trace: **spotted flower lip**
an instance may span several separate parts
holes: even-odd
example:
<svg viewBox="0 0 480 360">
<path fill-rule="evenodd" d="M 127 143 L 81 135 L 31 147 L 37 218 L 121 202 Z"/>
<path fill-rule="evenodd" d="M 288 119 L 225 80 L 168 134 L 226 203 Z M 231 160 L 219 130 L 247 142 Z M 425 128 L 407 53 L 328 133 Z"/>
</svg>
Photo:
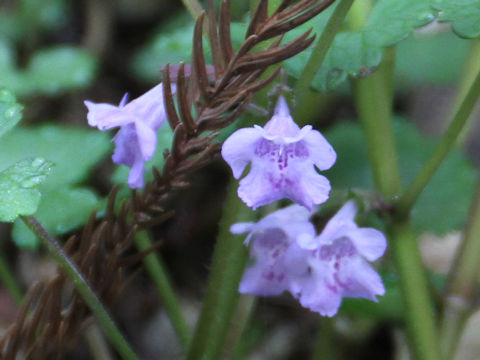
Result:
<svg viewBox="0 0 480 360">
<path fill-rule="evenodd" d="M 239 287 L 239 292 L 263 296 L 278 295 L 286 291 L 294 293 L 299 291 L 296 278 L 308 273 L 308 263 L 302 260 L 309 252 L 299 247 L 295 241 L 296 235 L 303 234 L 310 236 L 315 236 L 315 228 L 308 220 L 311 212 L 299 205 L 292 205 L 272 213 L 256 223 L 236 223 L 230 229 L 233 234 L 249 233 L 245 241 L 250 248 L 250 256 L 253 262 L 245 271 Z"/>
<path fill-rule="evenodd" d="M 233 133 L 224 143 L 222 149 L 222 156 L 232 169 L 235 178 L 240 178 L 247 165 L 251 162 L 251 171 L 240 181 L 238 192 L 240 197 L 246 204 L 254 209 L 280 199 L 287 198 L 310 209 L 315 205 L 327 201 L 331 183 L 324 177 L 316 172 L 315 167 L 321 170 L 328 170 L 336 161 L 336 153 L 320 132 L 307 125 L 301 129 L 292 119 L 285 99 L 280 95 L 272 117 L 263 128 L 257 125 L 253 127 L 240 129 Z"/>
<path fill-rule="evenodd" d="M 378 260 L 384 253 L 388 243 L 382 232 L 372 228 L 359 228 L 354 221 L 357 211 L 356 203 L 352 200 L 344 205 L 333 218 L 329 221 L 320 235 L 312 238 L 309 234 L 302 234 L 297 238 L 297 242 L 302 249 L 309 250 L 308 263 L 311 270 L 311 278 L 307 280 L 302 279 L 303 285 L 299 285 L 301 292 L 295 295 L 303 306 L 326 316 L 332 316 L 336 314 L 343 298 L 348 297 L 366 298 L 373 301 L 377 301 L 376 295 L 384 295 L 385 291 L 381 278 L 368 262 Z"/>
<path fill-rule="evenodd" d="M 303 306 L 324 316 L 334 316 L 337 312 L 344 297 L 358 297 L 376 301 L 376 296 L 386 293 L 381 278 L 368 262 L 376 260 L 382 256 L 387 246 L 385 236 L 378 230 L 371 228 L 359 228 L 354 221 L 358 209 L 353 201 L 348 201 L 327 224 L 324 230 L 318 236 L 309 220 L 310 212 L 300 205 L 293 205 L 273 213 L 256 223 L 239 223 L 230 227 L 233 233 L 249 233 L 246 240 L 250 250 L 251 263 L 245 270 L 239 288 L 239 292 L 262 296 L 277 295 L 289 291 Z"/>
<path fill-rule="evenodd" d="M 88 109 L 87 119 L 90 126 L 96 127 L 101 130 L 108 130 L 117 127 L 121 127 L 113 139 L 116 145 L 112 159 L 115 163 L 125 165 L 131 168 L 128 179 L 128 184 L 132 189 L 140 188 L 144 186 L 143 174 L 145 170 L 144 164 L 151 159 L 155 151 L 157 142 L 156 131 L 162 126 L 165 121 L 167 116 L 164 106 L 163 89 L 163 85 L 159 84 L 141 96 L 127 103 L 127 93 L 123 98 L 118 106 L 105 103 L 94 103 L 88 100 L 84 102 Z M 172 89 L 174 92 L 175 88 L 172 84 Z"/>
</svg>

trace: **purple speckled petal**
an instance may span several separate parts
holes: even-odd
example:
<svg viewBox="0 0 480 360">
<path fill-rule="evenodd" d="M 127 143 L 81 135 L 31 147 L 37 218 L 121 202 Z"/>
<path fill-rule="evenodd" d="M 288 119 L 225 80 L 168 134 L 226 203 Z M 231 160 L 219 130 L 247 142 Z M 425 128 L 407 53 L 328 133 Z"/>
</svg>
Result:
<svg viewBox="0 0 480 360">
<path fill-rule="evenodd" d="M 255 128 L 244 128 L 236 131 L 230 137 L 226 139 L 222 147 L 222 156 L 232 169 L 234 177 L 238 179 L 241 175 L 253 156 L 254 149 L 254 145 L 261 137 L 261 132 Z"/>
<path fill-rule="evenodd" d="M 359 256 L 352 259 L 346 259 L 342 261 L 336 278 L 339 284 L 342 284 L 342 293 L 343 297 L 365 298 L 373 301 L 377 301 L 376 295 L 385 295 L 385 289 L 383 285 L 381 277 L 377 273 L 366 261 Z"/>
<path fill-rule="evenodd" d="M 330 280 L 320 272 L 313 274 L 309 280 L 304 282 L 301 293 L 297 294 L 300 304 L 304 307 L 318 313 L 323 316 L 332 317 L 337 313 L 342 301 L 342 296 L 338 290 L 330 281 Z"/>
</svg>

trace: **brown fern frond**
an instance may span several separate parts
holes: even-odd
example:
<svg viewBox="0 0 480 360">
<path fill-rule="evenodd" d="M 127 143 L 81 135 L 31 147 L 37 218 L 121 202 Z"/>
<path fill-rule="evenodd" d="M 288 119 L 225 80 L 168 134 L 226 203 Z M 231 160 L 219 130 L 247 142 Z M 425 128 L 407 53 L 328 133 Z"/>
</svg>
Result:
<svg viewBox="0 0 480 360">
<path fill-rule="evenodd" d="M 230 34 L 230 4 L 228 0 L 222 0 L 218 22 L 211 1 L 207 27 L 214 67 L 206 64 L 202 43 L 204 14 L 198 17 L 193 38 L 192 66 L 182 64 L 178 67 L 166 66 L 163 70 L 164 104 L 169 124 L 174 131 L 172 148 L 164 152 L 165 162 L 162 171 L 153 168 L 154 178 L 141 193 L 133 191 L 131 197 L 121 203 L 116 213 L 115 208 L 117 189 L 113 189 L 109 197 L 104 220 L 97 220 L 96 214 L 92 214 L 81 232 L 69 238 L 64 247 L 65 252 L 76 264 L 90 286 L 107 307 L 112 305 L 118 298 L 126 282 L 125 267 L 150 251 L 133 258 L 124 254 L 131 246 L 136 232 L 162 223 L 173 214 L 164 205 L 165 201 L 172 193 L 189 185 L 187 176 L 195 170 L 208 164 L 218 157 L 221 145 L 214 141 L 220 130 L 232 123 L 244 112 L 254 93 L 269 85 L 278 74 L 279 68 L 267 77 L 262 77 L 266 69 L 301 52 L 312 43 L 313 39 L 309 30 L 296 39 L 281 45 L 282 35 L 307 21 L 329 6 L 335 0 L 284 0 L 272 15 L 268 16 L 268 0 L 262 0 L 249 25 L 245 41 L 235 53 Z M 27 359 L 47 359 L 61 357 L 88 323 L 91 314 L 85 302 L 69 283 L 63 273 L 59 270 L 55 277 L 31 288 L 16 320 L 0 340 L 0 356 L 4 359 L 14 359 L 20 357 Z M 260 47 L 256 45 L 275 37 L 279 37 L 267 46 Z M 176 81 L 176 91 L 172 91 L 172 81 Z M 175 104 L 174 93 L 178 109 Z"/>
</svg>

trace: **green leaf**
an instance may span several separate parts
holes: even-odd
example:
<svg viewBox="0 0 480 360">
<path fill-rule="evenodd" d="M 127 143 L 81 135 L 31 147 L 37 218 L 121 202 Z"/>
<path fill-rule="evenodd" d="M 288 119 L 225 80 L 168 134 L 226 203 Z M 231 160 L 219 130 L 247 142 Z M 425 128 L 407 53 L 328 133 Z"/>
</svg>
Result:
<svg viewBox="0 0 480 360">
<path fill-rule="evenodd" d="M 452 34 L 452 32 L 437 32 L 439 33 L 419 34 L 404 41 L 398 44 L 396 53 L 395 76 L 395 86 L 403 90 L 407 90 L 420 84 L 451 85 L 456 84 L 462 73 L 462 68 L 467 58 L 470 44 L 466 41 Z M 444 50 L 449 48 L 449 52 Z"/>
<path fill-rule="evenodd" d="M 91 190 L 83 188 L 65 188 L 58 191 L 51 191 L 43 193 L 43 197 L 36 213 L 37 218 L 51 235 L 59 235 L 67 233 L 79 227 L 85 223 L 93 210 L 100 210 L 101 204 L 98 198 Z M 22 221 L 17 221 L 14 226 L 12 234 L 17 245 L 24 247 L 33 248 L 37 247 L 39 242 L 35 236 Z"/>
<path fill-rule="evenodd" d="M 74 88 L 85 87 L 91 83 L 95 76 L 97 65 L 96 60 L 90 55 L 83 50 L 69 46 L 59 46 L 41 50 L 34 54 L 25 70 L 19 70 L 16 66 L 16 58 L 12 47 L 8 42 L 0 40 L 0 86 L 9 88 L 18 95 L 29 95 L 38 93 L 51 94 L 56 94 L 62 91 Z"/>
<path fill-rule="evenodd" d="M 88 189 L 77 189 L 76 185 L 85 180 L 92 169 L 112 148 L 108 133 L 79 128 L 71 128 L 51 125 L 47 126 L 28 128 L 17 128 L 13 130 L 6 136 L 0 139 L 0 168 L 8 166 L 19 159 L 39 155 L 52 160 L 56 165 L 48 178 L 39 188 L 43 194 L 38 213 L 38 217 L 47 229 L 56 235 L 61 234 L 79 226 L 86 221 L 90 212 L 96 208 L 101 210 L 102 204 L 96 196 Z M 26 234 L 21 225 L 15 224 L 13 233 L 14 241 L 21 246 L 36 247 L 38 243 L 35 237 Z"/>
<path fill-rule="evenodd" d="M 48 125 L 39 127 L 25 128 L 17 128 L 13 130 L 6 136 L 0 139 L 0 168 L 4 168 L 21 159 L 28 157 L 41 156 L 54 162 L 57 166 L 52 170 L 52 174 L 42 186 L 42 190 L 57 190 L 65 185 L 78 184 L 86 178 L 93 166 L 105 156 L 112 148 L 108 133 L 81 128 Z"/>
<path fill-rule="evenodd" d="M 7 89 L 0 89 L 0 137 L 13 127 L 21 120 L 22 114 L 23 106 L 17 103 L 15 97 L 13 93 Z"/>
<path fill-rule="evenodd" d="M 418 231 L 429 231 L 441 234 L 462 227 L 465 221 L 476 181 L 476 171 L 466 156 L 457 150 L 453 150 L 447 157 L 442 165 L 418 200 L 412 211 L 412 223 Z M 373 189 L 374 185 L 366 150 L 366 144 L 361 127 L 355 123 L 341 123 L 325 133 L 338 155 L 337 162 L 332 169 L 324 174 L 331 180 L 332 188 L 337 190 L 353 188 Z M 403 184 L 409 184 L 416 176 L 434 150 L 437 140 L 421 135 L 413 125 L 399 119 L 395 123 L 394 129 L 401 173 Z"/>
<path fill-rule="evenodd" d="M 435 0 L 433 5 L 437 10 L 441 11 L 439 21 L 442 22 L 451 22 L 453 31 L 459 36 L 463 38 L 476 38 L 480 36 L 480 0 Z"/>
<path fill-rule="evenodd" d="M 37 188 L 45 179 L 49 173 L 54 164 L 41 158 L 36 158 L 31 160 L 23 160 L 6 169 L 0 173 L 0 221 L 7 222 L 12 222 L 20 215 L 32 215 L 36 211 L 40 201 L 41 195 Z"/>
<path fill-rule="evenodd" d="M 25 81 L 29 82 L 30 87 L 36 91 L 49 94 L 54 94 L 66 89 L 86 87 L 92 82 L 96 71 L 96 63 L 93 57 L 88 54 L 84 51 L 74 47 L 66 46 L 60 46 L 39 51 L 33 56 L 25 73 Z"/>
<path fill-rule="evenodd" d="M 379 0 L 375 5 L 366 23 L 363 28 L 355 31 L 347 31 L 337 34 L 319 71 L 312 81 L 312 87 L 323 92 L 334 90 L 350 76 L 357 77 L 363 77 L 374 71 L 381 61 L 383 48 L 393 45 L 409 36 L 415 28 L 426 25 L 435 19 L 436 12 L 431 6 L 431 0 Z M 285 62 L 285 67 L 291 75 L 298 78 L 302 71 L 311 52 L 311 48 L 306 50 L 302 56 L 293 58 Z M 314 24 L 314 30 L 319 33 L 323 30 L 330 13 L 326 12 L 319 16 L 319 20 Z"/>
</svg>

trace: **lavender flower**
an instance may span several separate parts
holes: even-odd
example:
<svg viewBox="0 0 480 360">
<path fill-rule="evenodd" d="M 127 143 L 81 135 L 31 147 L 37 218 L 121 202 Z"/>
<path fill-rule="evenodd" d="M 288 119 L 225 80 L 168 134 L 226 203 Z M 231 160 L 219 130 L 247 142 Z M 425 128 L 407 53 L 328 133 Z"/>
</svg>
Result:
<svg viewBox="0 0 480 360">
<path fill-rule="evenodd" d="M 304 260 L 307 256 L 309 251 L 303 249 L 296 243 L 295 238 L 302 233 L 307 238 L 315 236 L 315 228 L 308 220 L 311 213 L 302 206 L 292 205 L 267 216 L 257 223 L 239 223 L 231 226 L 231 232 L 236 234 L 250 232 L 245 242 L 250 245 L 250 256 L 253 262 L 245 271 L 239 287 L 240 292 L 264 296 L 281 294 L 285 291 L 298 292 L 297 278 L 308 275 L 308 263 Z"/>
<path fill-rule="evenodd" d="M 239 287 L 240 292 L 263 296 L 280 294 L 287 290 L 300 301 L 301 305 L 325 316 L 335 316 L 344 297 L 359 297 L 377 301 L 375 296 L 384 294 L 385 290 L 380 277 L 366 260 L 373 261 L 382 256 L 386 248 L 386 239 L 380 231 L 370 228 L 359 228 L 354 221 L 357 210 L 354 202 L 350 201 L 330 220 L 321 234 L 316 237 L 314 227 L 308 220 L 310 213 L 299 205 L 294 205 L 269 215 L 256 224 L 244 223 L 232 226 L 231 231 L 235 233 L 250 232 L 247 241 L 250 245 L 250 255 L 253 261 L 246 269 Z"/>
<path fill-rule="evenodd" d="M 235 178 L 240 178 L 246 166 L 251 162 L 251 169 L 247 176 L 240 181 L 238 195 L 246 204 L 254 209 L 283 198 L 288 198 L 310 209 L 313 205 L 322 203 L 327 200 L 330 189 L 330 183 L 325 177 L 317 173 L 314 166 L 321 170 L 329 169 L 334 163 L 336 159 L 336 153 L 324 137 L 309 125 L 300 129 L 291 116 L 285 99 L 280 95 L 273 116 L 264 128 L 257 126 L 236 130 L 224 143 L 222 149 L 222 156 L 232 169 Z"/>
<path fill-rule="evenodd" d="M 166 120 L 166 114 L 163 101 L 163 85 L 159 84 L 141 96 L 127 104 L 127 93 L 123 98 L 118 107 L 113 105 L 102 103 L 97 104 L 87 100 L 84 102 L 88 109 L 87 119 L 90 126 L 98 127 L 101 130 L 108 130 L 116 127 L 120 127 L 120 129 L 113 139 L 116 146 L 112 159 L 115 163 L 125 165 L 131 168 L 128 179 L 128 185 L 132 188 L 140 188 L 144 186 L 143 174 L 145 169 L 144 164 L 151 159 L 155 151 L 157 139 L 156 132 Z"/>
<path fill-rule="evenodd" d="M 354 221 L 357 211 L 354 201 L 348 201 L 340 210 L 327 224 L 325 228 L 317 238 L 302 234 L 296 239 L 301 248 L 310 251 L 307 259 L 311 272 L 310 279 L 302 279 L 301 293 L 294 294 L 303 306 L 326 316 L 332 316 L 336 314 L 341 303 L 343 297 L 365 298 L 377 302 L 376 295 L 384 295 L 385 291 L 381 278 L 367 261 L 376 261 L 384 254 L 387 244 L 385 236 L 378 230 L 371 228 L 359 228 Z"/>
</svg>

